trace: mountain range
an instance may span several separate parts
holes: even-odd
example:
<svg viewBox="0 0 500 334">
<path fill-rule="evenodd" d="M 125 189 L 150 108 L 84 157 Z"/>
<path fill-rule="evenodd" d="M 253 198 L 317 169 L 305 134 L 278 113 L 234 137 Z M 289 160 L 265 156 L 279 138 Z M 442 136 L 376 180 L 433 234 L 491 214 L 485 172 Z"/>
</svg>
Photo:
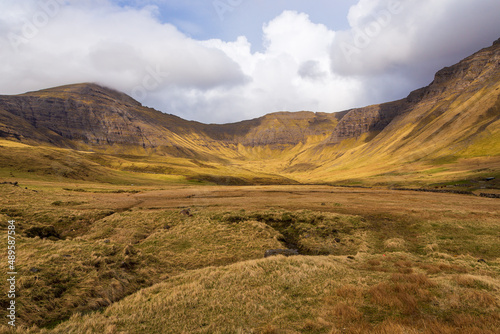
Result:
<svg viewBox="0 0 500 334">
<path fill-rule="evenodd" d="M 86 180 L 110 181 L 125 180 L 131 175 L 141 180 L 207 182 L 222 184 L 328 183 L 339 184 L 442 186 L 450 182 L 465 184 L 500 176 L 500 39 L 491 46 L 482 50 L 454 65 L 440 70 L 430 85 L 412 92 L 404 99 L 387 103 L 333 113 L 297 112 L 277 112 L 255 119 L 229 124 L 205 124 L 187 120 L 146 107 L 125 94 L 93 83 L 75 84 L 12 96 L 0 96 L 0 175 L 49 176 Z"/>
</svg>

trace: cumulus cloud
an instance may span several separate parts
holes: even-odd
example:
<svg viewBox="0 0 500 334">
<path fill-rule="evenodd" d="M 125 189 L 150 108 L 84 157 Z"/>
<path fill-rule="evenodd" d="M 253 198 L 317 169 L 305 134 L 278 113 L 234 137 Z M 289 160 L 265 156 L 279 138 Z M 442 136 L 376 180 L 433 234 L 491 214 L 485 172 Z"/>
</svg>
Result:
<svg viewBox="0 0 500 334">
<path fill-rule="evenodd" d="M 241 119 L 241 116 L 253 117 L 274 111 L 293 110 L 307 110 L 333 112 L 349 107 L 359 97 L 358 82 L 354 79 L 340 77 L 330 72 L 330 50 L 335 34 L 323 25 L 313 23 L 306 14 L 292 11 L 285 11 L 279 16 L 263 26 L 263 38 L 266 48 L 261 52 L 251 53 L 251 48 L 246 38 L 240 38 L 235 42 L 228 43 L 218 40 L 211 40 L 203 43 L 221 50 L 239 64 L 246 75 L 252 78 L 251 82 L 244 86 L 225 93 L 232 101 L 236 99 L 243 102 L 240 109 L 229 108 L 225 116 L 231 118 L 230 113 L 238 112 L 235 119 Z M 220 92 L 216 96 L 221 97 Z"/>
<path fill-rule="evenodd" d="M 99 2 L 100 6 L 90 6 L 88 2 L 77 2 L 66 4 L 63 0 L 28 1 L 20 3 L 9 0 L 0 6 L 9 8 L 0 12 L 0 22 L 7 22 L 15 11 L 17 22 L 3 27 L 1 40 L 2 58 L 6 59 L 0 66 L 0 84 L 5 93 L 18 92 L 23 90 L 40 88 L 45 86 L 87 81 L 103 83 L 131 93 L 138 87 L 143 90 L 160 90 L 175 86 L 191 89 L 207 90 L 221 86 L 236 86 L 249 80 L 242 72 L 239 65 L 220 50 L 204 46 L 180 33 L 173 25 L 160 23 L 157 17 L 157 8 L 153 6 L 145 7 L 141 10 L 117 7 L 106 1 L 91 0 Z M 49 10 L 39 4 L 50 4 Z"/>
<path fill-rule="evenodd" d="M 124 91 L 149 106 L 190 119 L 208 122 L 225 122 L 253 118 L 273 111 L 290 110 L 306 110 L 331 112 L 402 97 L 412 90 L 430 82 L 434 72 L 443 66 L 452 64 L 496 39 L 500 26 L 495 15 L 500 9 L 500 3 L 495 0 L 443 0 L 439 1 L 423 0 L 360 0 L 350 8 L 348 15 L 349 30 L 333 31 L 325 25 L 312 21 L 306 13 L 286 11 L 262 25 L 263 46 L 257 53 L 244 35 L 230 42 L 218 39 L 196 40 L 179 31 L 173 24 L 161 22 L 161 6 L 171 0 L 143 0 L 143 7 L 131 6 L 132 1 L 88 0 L 3 0 L 0 7 L 0 94 L 11 94 L 76 82 L 96 82 Z"/>
<path fill-rule="evenodd" d="M 351 8 L 348 15 L 350 29 L 337 32 L 335 41 L 332 45 L 332 72 L 348 77 L 355 75 L 364 78 L 365 85 L 369 83 L 376 91 L 378 82 L 383 82 L 387 85 L 378 91 L 380 98 L 388 98 L 402 96 L 404 90 L 413 89 L 430 82 L 435 72 L 442 67 L 451 65 L 481 48 L 489 45 L 498 37 L 500 25 L 497 14 L 500 10 L 500 2 L 491 0 L 468 1 L 464 0 L 443 0 L 439 1 L 423 0 L 361 0 Z M 388 88 L 395 93 L 387 94 Z"/>
<path fill-rule="evenodd" d="M 325 71 L 321 69 L 321 65 L 319 61 L 314 60 L 310 60 L 301 64 L 299 68 L 298 73 L 301 78 L 315 80 L 319 80 L 327 77 L 328 73 Z"/>
</svg>

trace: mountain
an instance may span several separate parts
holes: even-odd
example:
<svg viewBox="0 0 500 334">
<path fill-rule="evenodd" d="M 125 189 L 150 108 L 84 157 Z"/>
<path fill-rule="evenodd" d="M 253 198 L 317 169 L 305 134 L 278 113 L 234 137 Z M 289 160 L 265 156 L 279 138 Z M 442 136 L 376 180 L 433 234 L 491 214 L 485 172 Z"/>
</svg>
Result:
<svg viewBox="0 0 500 334">
<path fill-rule="evenodd" d="M 0 96 L 0 108 L 2 119 L 1 137 L 22 140 L 36 140 L 64 147 L 78 148 L 85 147 L 98 149 L 110 145 L 142 146 L 144 148 L 153 148 L 175 146 L 181 147 L 186 144 L 177 137 L 182 136 L 186 139 L 191 134 L 198 136 L 209 142 L 213 140 L 227 143 L 249 145 L 297 144 L 309 136 L 328 132 L 338 122 L 338 115 L 332 114 L 306 112 L 292 113 L 284 112 L 272 114 L 253 120 L 221 125 L 212 124 L 208 125 L 186 120 L 145 107 L 126 95 L 95 84 L 76 84 L 13 96 Z M 16 121 L 21 121 L 24 126 L 20 127 Z"/>
<path fill-rule="evenodd" d="M 142 173 L 173 174 L 218 183 L 221 179 L 244 183 L 289 182 L 355 182 L 371 179 L 370 184 L 410 181 L 425 184 L 429 175 L 437 176 L 431 180 L 463 178 L 468 173 L 474 177 L 489 173 L 498 174 L 500 162 L 500 39 L 490 47 L 480 51 L 457 64 L 439 71 L 430 85 L 410 93 L 407 98 L 397 101 L 334 113 L 292 112 L 278 112 L 251 120 L 228 124 L 204 124 L 179 118 L 144 106 L 127 95 L 96 84 L 75 84 L 12 96 L 0 96 L 0 137 L 5 141 L 16 142 L 35 147 L 66 149 L 75 152 L 92 152 L 89 159 L 107 169 L 120 170 L 133 164 L 133 172 Z M 144 158 L 143 164 L 116 162 L 125 155 Z M 424 172 L 440 165 L 440 172 L 433 173 Z"/>
</svg>

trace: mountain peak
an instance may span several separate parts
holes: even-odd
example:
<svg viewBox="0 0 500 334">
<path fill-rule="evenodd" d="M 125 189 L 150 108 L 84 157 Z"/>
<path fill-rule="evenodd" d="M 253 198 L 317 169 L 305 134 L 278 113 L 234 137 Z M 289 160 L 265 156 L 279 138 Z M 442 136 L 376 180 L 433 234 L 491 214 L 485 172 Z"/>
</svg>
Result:
<svg viewBox="0 0 500 334">
<path fill-rule="evenodd" d="M 82 96 L 86 99 L 92 98 L 93 99 L 98 99 L 113 100 L 125 104 L 135 106 L 142 106 L 141 103 L 126 94 L 111 88 L 95 83 L 80 83 L 76 84 L 73 84 L 55 87 L 38 91 L 21 94 L 27 96 L 37 96 L 42 97 L 51 96 L 53 97 L 61 95 L 65 97 L 72 96 Z"/>
</svg>

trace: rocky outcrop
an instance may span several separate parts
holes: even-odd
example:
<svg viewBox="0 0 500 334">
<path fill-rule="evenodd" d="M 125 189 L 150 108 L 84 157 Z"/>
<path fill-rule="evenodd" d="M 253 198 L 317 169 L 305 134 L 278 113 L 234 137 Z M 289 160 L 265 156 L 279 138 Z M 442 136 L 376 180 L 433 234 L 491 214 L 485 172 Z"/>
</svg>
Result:
<svg viewBox="0 0 500 334">
<path fill-rule="evenodd" d="M 406 99 L 384 104 L 349 110 L 345 116 L 340 121 L 329 140 L 330 143 L 338 143 L 345 139 L 358 137 L 364 133 L 382 131 L 396 116 L 405 114 L 410 111 L 419 103 L 434 103 L 447 98 L 452 94 L 459 94 L 465 90 L 472 92 L 483 88 L 487 85 L 497 83 L 490 79 L 500 71 L 500 43 L 498 39 L 491 47 L 484 49 L 452 66 L 444 68 L 437 72 L 433 81 L 430 85 L 411 92 Z"/>
<path fill-rule="evenodd" d="M 429 100 L 446 98 L 447 92 L 460 93 L 466 89 L 470 91 L 481 89 L 494 74 L 499 72 L 500 66 L 500 40 L 496 40 L 491 47 L 482 50 L 452 66 L 446 67 L 437 72 L 433 81 L 429 86 L 420 89 L 413 92 L 408 96 L 407 101 L 411 103 L 419 102 L 425 99 Z"/>
<path fill-rule="evenodd" d="M 303 111 L 294 113 L 284 112 L 270 114 L 260 118 L 260 125 L 253 127 L 246 135 L 234 137 L 236 142 L 246 146 L 268 146 L 290 145 L 294 146 L 300 143 L 306 142 L 310 136 L 321 136 L 330 135 L 336 127 L 338 122 L 338 115 L 332 114 L 307 112 Z"/>
<path fill-rule="evenodd" d="M 403 100 L 379 105 L 375 105 L 363 108 L 353 109 L 349 110 L 337 125 L 328 141 L 330 143 L 336 144 L 346 139 L 358 137 L 366 133 L 381 131 L 398 115 L 404 113 L 408 107 L 407 102 Z"/>
</svg>

